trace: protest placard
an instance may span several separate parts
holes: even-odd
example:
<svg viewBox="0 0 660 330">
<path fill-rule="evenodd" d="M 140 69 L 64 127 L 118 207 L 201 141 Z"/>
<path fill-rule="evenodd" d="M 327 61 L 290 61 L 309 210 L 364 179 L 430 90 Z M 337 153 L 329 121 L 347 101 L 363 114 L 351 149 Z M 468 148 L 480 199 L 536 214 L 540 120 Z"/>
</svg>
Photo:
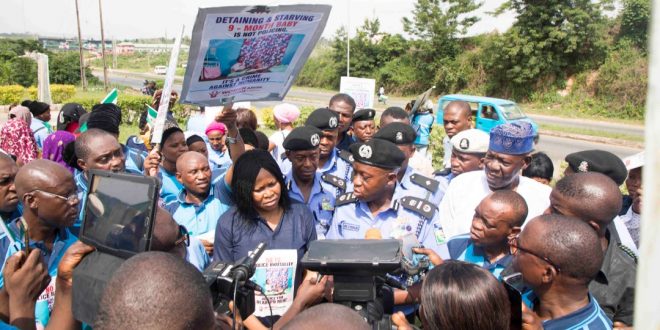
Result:
<svg viewBox="0 0 660 330">
<path fill-rule="evenodd" d="M 375 79 L 348 77 L 342 76 L 340 82 L 340 92 L 350 95 L 355 100 L 357 109 L 373 108 L 375 89 Z"/>
<path fill-rule="evenodd" d="M 264 6 L 241 6 L 206 8 L 199 10 L 193 32 L 191 47 L 182 89 L 181 102 L 209 106 L 223 105 L 223 101 L 233 97 L 233 102 L 266 100 L 275 101 L 283 100 L 298 73 L 302 68 L 323 31 L 331 9 L 330 5 L 287 5 L 270 7 Z"/>
<path fill-rule="evenodd" d="M 260 293 L 255 292 L 255 315 L 259 317 L 270 316 L 270 309 L 266 300 L 267 297 L 271 304 L 273 315 L 283 315 L 292 304 L 294 297 L 294 287 L 297 263 L 297 250 L 293 249 L 282 249 L 278 250 L 266 250 L 257 261 L 255 273 L 251 280 L 263 288 L 266 295 L 266 298 Z"/>
</svg>

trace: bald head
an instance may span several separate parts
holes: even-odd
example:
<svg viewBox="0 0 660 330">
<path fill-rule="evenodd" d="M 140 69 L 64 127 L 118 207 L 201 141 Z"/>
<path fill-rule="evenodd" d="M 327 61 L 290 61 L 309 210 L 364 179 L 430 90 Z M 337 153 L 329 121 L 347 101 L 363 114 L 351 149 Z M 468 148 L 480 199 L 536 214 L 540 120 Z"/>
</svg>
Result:
<svg viewBox="0 0 660 330">
<path fill-rule="evenodd" d="M 94 325 L 94 329 L 160 329 L 164 328 L 176 330 L 183 329 L 213 329 L 215 325 L 215 320 L 210 293 L 201 274 L 191 265 L 181 258 L 162 252 L 145 252 L 137 255 L 125 261 L 115 273 L 107 285 L 101 301 L 98 315 Z"/>
<path fill-rule="evenodd" d="M 195 166 L 198 164 L 208 164 L 208 159 L 202 154 L 198 152 L 194 151 L 187 151 L 180 156 L 177 160 L 176 165 L 177 171 L 181 172 L 185 172 L 187 170 L 191 167 Z"/>
<path fill-rule="evenodd" d="M 325 329 L 335 328 L 340 329 L 367 330 L 371 328 L 365 320 L 355 311 L 345 306 L 337 304 L 324 303 L 305 310 L 284 326 L 283 330 Z"/>
<path fill-rule="evenodd" d="M 462 131 L 470 129 L 472 113 L 469 103 L 462 101 L 452 101 L 444 108 L 443 119 L 443 123 L 447 136 L 450 138 Z"/>
<path fill-rule="evenodd" d="M 579 281 L 586 285 L 594 278 L 600 269 L 603 259 L 603 253 L 598 236 L 590 226 L 579 219 L 558 215 L 542 215 L 531 220 L 523 230 L 520 241 L 529 244 L 531 249 L 542 256 L 547 257 L 560 268 L 560 273 Z"/>
<path fill-rule="evenodd" d="M 462 116 L 467 117 L 471 117 L 472 112 L 469 103 L 468 103 L 464 101 L 452 101 L 445 107 L 444 112 L 448 112 L 460 114 Z"/>
<path fill-rule="evenodd" d="M 528 214 L 528 207 L 523 197 L 513 190 L 497 190 L 486 197 L 494 202 L 508 208 L 511 212 L 509 217 L 505 218 L 511 226 L 522 227 L 523 224 Z"/>
<path fill-rule="evenodd" d="M 65 168 L 57 163 L 49 160 L 37 159 L 21 167 L 16 176 L 15 181 L 17 193 L 20 199 L 27 193 L 34 190 L 47 190 L 73 182 L 72 174 Z"/>
<path fill-rule="evenodd" d="M 587 222 L 593 222 L 598 225 L 599 229 L 603 234 L 605 227 L 610 224 L 617 215 L 621 208 L 622 204 L 622 195 L 616 183 L 606 175 L 594 172 L 578 173 L 567 176 L 558 181 L 551 194 L 551 208 L 558 213 L 576 217 Z"/>
<path fill-rule="evenodd" d="M 151 245 L 151 250 L 155 251 L 170 252 L 174 247 L 179 234 L 179 228 L 177 224 L 170 213 L 162 207 L 158 206 L 155 213 L 155 218 L 153 231 Z"/>
</svg>

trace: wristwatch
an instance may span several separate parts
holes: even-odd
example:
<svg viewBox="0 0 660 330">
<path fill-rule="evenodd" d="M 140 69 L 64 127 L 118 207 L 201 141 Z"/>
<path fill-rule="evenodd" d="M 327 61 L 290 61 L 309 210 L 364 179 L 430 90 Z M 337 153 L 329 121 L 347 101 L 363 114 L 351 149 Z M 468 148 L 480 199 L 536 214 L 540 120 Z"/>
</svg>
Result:
<svg viewBox="0 0 660 330">
<path fill-rule="evenodd" d="M 237 138 L 235 137 L 226 136 L 225 139 L 227 145 L 229 145 L 236 144 L 237 142 Z"/>
</svg>

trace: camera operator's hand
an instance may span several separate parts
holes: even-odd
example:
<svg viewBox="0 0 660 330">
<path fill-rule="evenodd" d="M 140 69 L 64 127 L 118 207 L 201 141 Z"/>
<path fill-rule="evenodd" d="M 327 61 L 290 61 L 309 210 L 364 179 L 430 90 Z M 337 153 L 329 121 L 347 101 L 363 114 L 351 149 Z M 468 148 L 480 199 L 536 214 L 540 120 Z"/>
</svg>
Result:
<svg viewBox="0 0 660 330">
<path fill-rule="evenodd" d="M 86 255 L 94 251 L 95 248 L 80 241 L 77 241 L 68 248 L 60 261 L 58 266 L 57 287 L 58 289 L 71 288 L 72 284 L 74 270 Z"/>
<path fill-rule="evenodd" d="M 5 283 L 5 289 L 9 297 L 9 316 L 11 324 L 20 328 L 33 328 L 35 320 L 34 310 L 37 299 L 50 282 L 50 276 L 41 256 L 41 250 L 33 249 L 27 257 L 25 252 L 21 251 L 8 258 L 3 273 Z"/>
<path fill-rule="evenodd" d="M 315 277 L 305 280 L 301 283 L 294 301 L 298 301 L 303 309 L 311 306 L 319 302 L 323 299 L 326 289 L 328 282 L 327 276 L 322 276 L 320 280 L 317 282 Z"/>
<path fill-rule="evenodd" d="M 226 330 L 224 329 L 231 330 L 233 325 L 233 320 L 230 316 L 223 314 L 216 314 L 216 323 L 219 329 Z M 236 326 L 239 330 L 243 328 L 243 322 L 241 317 L 240 312 L 235 309 L 234 301 L 229 301 L 229 309 L 231 313 L 236 315 Z"/>
<path fill-rule="evenodd" d="M 391 316 L 392 322 L 397 328 L 399 330 L 413 330 L 413 328 L 410 324 L 406 318 L 405 314 L 399 311 Z"/>
<path fill-rule="evenodd" d="M 429 259 L 430 262 L 435 266 L 437 266 L 443 263 L 444 261 L 436 252 L 431 249 L 427 248 L 413 248 L 413 252 L 426 255 Z"/>
<path fill-rule="evenodd" d="M 157 176 L 160 164 L 161 158 L 159 148 L 154 147 L 149 153 L 144 162 L 144 175 L 153 177 Z"/>
<path fill-rule="evenodd" d="M 533 310 L 529 309 L 525 303 L 522 303 L 522 329 L 527 330 L 543 330 L 542 322 L 540 318 Z"/>
</svg>

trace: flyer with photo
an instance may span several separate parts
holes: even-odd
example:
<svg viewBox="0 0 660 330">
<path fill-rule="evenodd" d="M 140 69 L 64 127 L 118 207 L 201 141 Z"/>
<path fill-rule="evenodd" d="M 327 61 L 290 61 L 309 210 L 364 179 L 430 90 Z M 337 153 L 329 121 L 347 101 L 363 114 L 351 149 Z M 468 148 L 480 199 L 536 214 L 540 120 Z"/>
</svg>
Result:
<svg viewBox="0 0 660 330">
<path fill-rule="evenodd" d="M 270 316 L 270 311 L 266 297 L 269 299 L 271 305 L 273 310 L 273 315 L 283 315 L 292 304 L 294 297 L 294 288 L 297 260 L 297 250 L 293 249 L 283 249 L 279 250 L 266 250 L 262 255 L 257 262 L 255 273 L 251 280 L 262 287 L 266 295 L 265 297 L 260 293 L 255 292 L 255 315 L 259 317 L 265 317 Z"/>
</svg>

